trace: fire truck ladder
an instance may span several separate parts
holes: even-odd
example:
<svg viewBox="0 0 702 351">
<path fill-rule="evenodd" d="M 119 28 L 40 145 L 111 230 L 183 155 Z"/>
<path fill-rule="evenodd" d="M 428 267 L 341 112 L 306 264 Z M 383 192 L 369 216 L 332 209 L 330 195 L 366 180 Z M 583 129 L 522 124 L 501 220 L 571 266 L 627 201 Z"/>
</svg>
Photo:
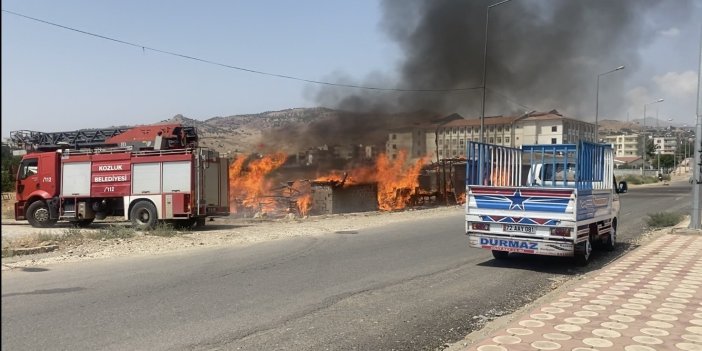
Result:
<svg viewBox="0 0 702 351">
<path fill-rule="evenodd" d="M 67 132 L 57 132 L 49 133 L 23 130 L 10 132 L 10 139 L 13 144 L 19 148 L 30 150 L 46 151 L 62 149 L 78 149 L 83 148 L 114 147 L 118 145 L 105 142 L 110 138 L 120 134 L 128 130 L 130 128 L 83 130 Z"/>
<path fill-rule="evenodd" d="M 161 126 L 141 126 L 143 127 L 98 129 L 90 129 L 66 132 L 55 132 L 51 133 L 23 130 L 10 132 L 10 140 L 12 146 L 29 151 L 51 151 L 61 149 L 77 150 L 82 149 L 125 147 L 132 147 L 137 150 L 147 148 L 153 148 L 151 134 L 145 133 L 132 138 L 130 134 L 141 130 L 157 130 Z M 178 139 L 182 146 L 196 144 L 198 139 L 195 127 L 177 126 L 174 130 L 179 135 L 162 135 L 167 139 Z M 115 138 L 121 134 L 125 134 L 119 138 Z M 123 138 L 129 134 L 130 138 Z"/>
</svg>

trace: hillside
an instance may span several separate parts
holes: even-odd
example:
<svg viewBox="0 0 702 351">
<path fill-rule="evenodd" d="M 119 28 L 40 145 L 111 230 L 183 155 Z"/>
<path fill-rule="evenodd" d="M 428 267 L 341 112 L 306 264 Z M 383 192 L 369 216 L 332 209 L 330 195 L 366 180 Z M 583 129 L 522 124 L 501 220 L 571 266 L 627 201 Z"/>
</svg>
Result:
<svg viewBox="0 0 702 351">
<path fill-rule="evenodd" d="M 297 127 L 320 121 L 335 115 L 335 111 L 323 108 L 296 108 L 279 111 L 272 111 L 255 114 L 233 115 L 224 117 L 218 116 L 202 121 L 185 117 L 180 114 L 160 122 L 175 123 L 180 123 L 184 125 L 197 127 L 200 136 L 200 145 L 212 148 L 224 153 L 228 152 L 235 153 L 251 153 L 257 151 L 262 142 L 263 132 L 276 129 Z"/>
<path fill-rule="evenodd" d="M 635 119 L 630 121 L 610 120 L 601 120 L 598 122 L 600 126 L 600 131 L 607 132 L 617 132 L 627 130 L 634 132 L 640 131 L 643 127 L 643 119 Z M 672 123 L 671 122 L 649 117 L 646 120 L 645 124 L 647 129 L 652 128 L 667 128 L 671 126 L 673 127 L 680 128 L 680 126 Z"/>
<path fill-rule="evenodd" d="M 322 145 L 339 145 L 360 144 L 384 147 L 388 129 L 418 121 L 434 115 L 427 112 L 420 112 L 399 114 L 361 113 L 348 112 L 323 108 L 295 108 L 278 111 L 272 111 L 255 114 L 235 115 L 224 117 L 215 117 L 201 121 L 178 115 L 160 122 L 177 123 L 197 127 L 200 135 L 200 145 L 210 147 L 223 153 L 243 153 L 284 151 L 291 153 Z"/>
</svg>

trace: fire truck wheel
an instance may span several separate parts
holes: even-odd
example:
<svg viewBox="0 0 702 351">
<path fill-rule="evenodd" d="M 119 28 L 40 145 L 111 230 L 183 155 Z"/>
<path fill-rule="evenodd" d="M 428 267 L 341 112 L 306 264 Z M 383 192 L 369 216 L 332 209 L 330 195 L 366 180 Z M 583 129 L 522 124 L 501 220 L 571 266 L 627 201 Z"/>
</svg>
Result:
<svg viewBox="0 0 702 351">
<path fill-rule="evenodd" d="M 509 255 L 509 252 L 506 251 L 492 250 L 493 257 L 498 260 L 500 260 L 507 259 Z"/>
<path fill-rule="evenodd" d="M 44 201 L 41 200 L 33 202 L 28 208 L 27 211 L 27 218 L 29 222 L 33 227 L 37 227 L 44 228 L 53 226 L 57 220 L 50 218 L 50 212 L 47 204 Z"/>
<path fill-rule="evenodd" d="M 155 207 L 151 202 L 147 201 L 140 201 L 134 205 L 130 213 L 130 217 L 133 227 L 138 230 L 149 230 L 155 228 L 158 220 L 157 215 L 157 211 Z"/>
</svg>

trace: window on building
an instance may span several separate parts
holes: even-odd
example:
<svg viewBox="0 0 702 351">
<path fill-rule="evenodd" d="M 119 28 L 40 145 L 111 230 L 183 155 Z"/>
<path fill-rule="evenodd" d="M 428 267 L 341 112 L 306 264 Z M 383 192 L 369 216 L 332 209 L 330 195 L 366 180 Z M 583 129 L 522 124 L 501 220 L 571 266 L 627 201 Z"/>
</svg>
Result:
<svg viewBox="0 0 702 351">
<path fill-rule="evenodd" d="M 509 132 L 510 130 L 510 126 L 506 126 L 505 129 L 505 131 Z"/>
<path fill-rule="evenodd" d="M 494 132 L 495 128 L 494 126 L 490 126 L 489 130 L 490 132 Z"/>
<path fill-rule="evenodd" d="M 465 132 L 465 128 L 463 127 L 461 127 L 460 130 L 461 133 L 464 133 Z"/>
<path fill-rule="evenodd" d="M 498 126 L 497 128 L 497 132 L 502 132 L 502 126 Z"/>
<path fill-rule="evenodd" d="M 453 132 L 453 134 L 457 134 L 457 128 L 453 127 L 455 128 L 452 128 Z"/>
<path fill-rule="evenodd" d="M 459 140 L 459 144 L 462 148 L 464 145 L 464 140 L 462 139 Z"/>
<path fill-rule="evenodd" d="M 558 130 L 557 126 L 552 126 L 551 129 L 552 132 L 557 132 L 557 128 Z"/>
<path fill-rule="evenodd" d="M 395 144 L 393 144 L 392 147 L 395 151 L 397 149 L 397 145 Z"/>
<path fill-rule="evenodd" d="M 490 137 L 488 142 L 490 143 L 494 143 L 494 138 L 492 137 Z"/>
<path fill-rule="evenodd" d="M 443 150 L 439 150 L 439 155 L 442 156 L 443 154 Z"/>
<path fill-rule="evenodd" d="M 502 143 L 502 138 L 501 137 L 497 137 L 497 142 L 498 144 Z"/>
<path fill-rule="evenodd" d="M 438 145 L 441 146 L 443 144 L 443 140 L 441 139 L 438 140 Z"/>
<path fill-rule="evenodd" d="M 510 137 L 505 137 L 505 143 L 509 143 L 510 141 Z"/>
<path fill-rule="evenodd" d="M 557 144 L 557 138 L 551 138 L 551 144 Z"/>
</svg>

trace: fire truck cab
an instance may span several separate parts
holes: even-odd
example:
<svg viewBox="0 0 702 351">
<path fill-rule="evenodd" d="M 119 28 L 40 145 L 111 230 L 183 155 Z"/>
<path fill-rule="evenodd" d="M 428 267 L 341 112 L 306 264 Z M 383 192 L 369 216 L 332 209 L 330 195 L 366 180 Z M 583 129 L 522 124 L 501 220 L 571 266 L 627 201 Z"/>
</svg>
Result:
<svg viewBox="0 0 702 351">
<path fill-rule="evenodd" d="M 228 160 L 212 150 L 198 147 L 196 129 L 177 125 L 152 125 L 120 130 L 99 130 L 57 133 L 11 132 L 11 140 L 31 152 L 24 155 L 17 172 L 15 215 L 16 220 L 28 220 L 33 227 L 50 227 L 59 220 L 66 220 L 80 227 L 89 225 L 96 219 L 100 220 L 110 216 L 122 216 L 138 229 L 153 229 L 160 220 L 176 221 L 183 226 L 204 225 L 207 217 L 228 215 Z"/>
</svg>

